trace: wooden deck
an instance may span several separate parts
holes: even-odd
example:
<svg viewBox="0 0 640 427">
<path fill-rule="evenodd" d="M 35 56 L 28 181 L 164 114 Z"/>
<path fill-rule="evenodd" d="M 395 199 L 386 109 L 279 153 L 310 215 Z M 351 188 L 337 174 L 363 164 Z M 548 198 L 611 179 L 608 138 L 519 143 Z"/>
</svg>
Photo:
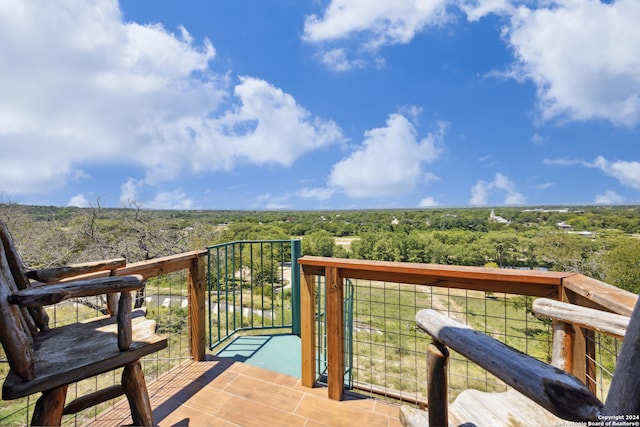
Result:
<svg viewBox="0 0 640 427">
<path fill-rule="evenodd" d="M 350 393 L 345 393 L 341 402 L 327 399 L 327 387 L 305 388 L 300 385 L 300 379 L 241 363 L 222 359 L 211 359 L 204 362 L 189 362 L 173 370 L 148 386 L 156 424 L 160 426 L 253 426 L 260 427 L 271 426 L 296 427 L 366 425 L 372 427 L 399 427 L 399 407 Z M 104 427 L 119 426 L 131 423 L 126 400 L 118 403 L 115 408 L 99 415 L 97 419 L 87 425 L 93 427 Z"/>
</svg>

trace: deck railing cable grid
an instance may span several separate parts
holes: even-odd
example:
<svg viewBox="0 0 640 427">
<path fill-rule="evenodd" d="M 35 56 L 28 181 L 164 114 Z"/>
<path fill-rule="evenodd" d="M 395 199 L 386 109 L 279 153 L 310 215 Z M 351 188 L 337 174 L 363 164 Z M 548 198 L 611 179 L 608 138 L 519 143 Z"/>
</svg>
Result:
<svg viewBox="0 0 640 427">
<path fill-rule="evenodd" d="M 316 381 L 326 384 L 328 364 L 327 355 L 327 338 L 326 315 L 326 290 L 325 277 L 319 275 L 316 279 L 315 290 L 315 338 L 314 342 L 315 352 L 315 365 Z"/>
<path fill-rule="evenodd" d="M 188 305 L 188 297 L 187 273 L 185 269 L 171 273 L 158 276 L 148 279 L 145 288 L 145 303 L 147 311 L 147 317 L 156 321 L 158 334 L 165 336 L 168 340 L 168 347 L 142 359 L 145 375 L 148 382 L 153 381 L 176 366 L 192 359 L 189 346 L 189 327 L 190 319 Z"/>
<path fill-rule="evenodd" d="M 326 286 L 324 277 L 318 276 L 315 288 L 316 295 L 315 308 L 316 331 L 315 348 L 315 369 L 317 382 L 326 384 L 327 380 L 328 364 L 328 357 L 326 315 Z M 353 387 L 353 333 L 355 329 L 353 321 L 354 288 L 352 280 L 346 280 L 345 285 L 343 312 L 344 342 L 344 360 L 345 388 L 349 389 Z"/>
<path fill-rule="evenodd" d="M 488 293 L 477 291 L 364 280 L 350 280 L 353 284 L 353 318 L 351 324 L 353 335 L 352 348 L 345 344 L 345 370 L 352 375 L 352 386 L 359 391 L 398 402 L 407 402 L 422 406 L 426 405 L 427 366 L 426 349 L 431 340 L 429 336 L 415 327 L 415 314 L 422 308 L 432 308 L 486 333 L 507 344 L 544 361 L 550 361 L 552 340 L 550 327 L 547 323 L 537 319 L 530 313 L 531 299 L 524 296 Z M 450 397 L 454 398 L 462 389 L 471 388 L 487 391 L 505 390 L 506 386 L 492 375 L 451 351 L 450 368 Z M 319 323 L 317 347 L 322 348 L 322 327 Z M 325 361 L 320 353 L 317 362 L 319 367 Z M 345 328 L 349 327 L 348 318 L 345 314 Z M 353 365 L 349 371 L 349 360 Z"/>
<path fill-rule="evenodd" d="M 354 315 L 353 370 L 354 388 L 395 401 L 417 402 L 426 403 L 426 359 L 423 354 L 430 339 L 415 328 L 415 315 L 420 308 L 431 308 L 431 296 L 424 292 L 426 288 L 419 289 L 412 285 L 355 280 Z"/>
<path fill-rule="evenodd" d="M 28 425 L 36 402 L 36 399 L 29 396 L 24 398 L 11 401 L 3 401 L 0 410 L 0 425 Z M 0 378 L 3 382 L 9 368 L 5 353 L 0 346 Z"/>
<path fill-rule="evenodd" d="M 246 241 L 232 242 L 208 247 L 207 287 L 208 291 L 209 344 L 210 350 L 214 350 L 229 338 L 242 331 L 274 329 L 290 330 L 292 326 L 292 277 L 291 273 L 292 259 L 292 242 L 288 240 L 274 240 L 272 241 Z"/>
<path fill-rule="evenodd" d="M 448 295 L 447 315 L 522 352 L 547 363 L 551 362 L 552 344 L 552 335 L 550 322 L 538 319 L 531 312 L 532 298 L 518 295 L 466 290 L 441 289 L 433 295 Z M 449 383 L 450 399 L 454 399 L 461 391 L 470 388 L 493 392 L 505 391 L 508 387 L 493 375 L 454 352 L 450 351 Z M 433 298 L 436 303 L 439 298 Z"/>
<path fill-rule="evenodd" d="M 587 364 L 587 373 L 586 371 L 587 380 L 598 399 L 604 402 L 606 399 L 617 361 L 617 358 L 621 349 L 622 340 L 602 333 L 586 333 L 587 341 L 587 347 L 593 348 L 593 356 L 586 354 Z"/>
<path fill-rule="evenodd" d="M 144 296 L 137 294 L 135 300 L 147 313 L 147 317 L 156 321 L 158 333 L 167 337 L 169 344 L 167 348 L 141 359 L 147 384 L 190 358 L 189 343 L 186 271 L 180 271 L 151 278 L 146 281 Z M 93 297 L 66 301 L 46 308 L 50 318 L 49 324 L 52 328 L 106 314 L 106 301 L 104 297 Z M 21 399 L 5 401 L 0 409 L 0 425 L 29 425 L 38 394 Z M 95 391 L 103 387 L 119 383 L 122 370 L 116 370 L 73 384 L 68 388 L 67 403 L 80 395 Z M 101 412 L 115 405 L 116 399 L 71 415 L 63 416 L 63 425 L 81 425 L 94 418 Z M 4 353 L 0 348 L 0 359 L 4 360 Z"/>
</svg>

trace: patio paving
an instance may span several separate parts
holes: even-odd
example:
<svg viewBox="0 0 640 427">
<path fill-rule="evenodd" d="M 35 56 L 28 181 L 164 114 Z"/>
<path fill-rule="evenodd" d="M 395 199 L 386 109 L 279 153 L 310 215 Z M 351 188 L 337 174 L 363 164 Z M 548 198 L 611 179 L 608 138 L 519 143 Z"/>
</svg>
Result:
<svg viewBox="0 0 640 427">
<path fill-rule="evenodd" d="M 311 388 L 301 387 L 299 378 L 229 359 L 210 356 L 206 362 L 186 362 L 148 385 L 155 421 L 158 426 L 244 426 L 251 427 L 280 426 L 285 427 L 344 426 L 399 427 L 399 407 L 346 391 L 342 401 L 328 400 L 326 387 L 322 386 Z M 88 424 L 93 427 L 104 427 L 119 426 L 131 423 L 127 401 L 123 400 Z"/>
</svg>

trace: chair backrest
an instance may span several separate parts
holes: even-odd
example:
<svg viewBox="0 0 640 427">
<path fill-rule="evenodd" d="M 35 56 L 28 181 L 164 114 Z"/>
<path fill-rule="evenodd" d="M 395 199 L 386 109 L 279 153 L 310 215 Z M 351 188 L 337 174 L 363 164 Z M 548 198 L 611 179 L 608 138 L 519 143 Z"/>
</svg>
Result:
<svg viewBox="0 0 640 427">
<path fill-rule="evenodd" d="M 640 300 L 638 300 L 631 316 L 623 341 L 622 347 L 619 355 L 607 398 L 602 413 L 606 416 L 625 416 L 636 417 L 622 420 L 624 421 L 635 422 L 639 421 L 637 417 L 640 413 Z"/>
<path fill-rule="evenodd" d="M 2 239 L 0 246 L 0 340 L 12 370 L 25 381 L 34 378 L 35 372 L 33 354 L 33 337 L 35 333 L 34 320 L 26 309 L 10 303 L 7 298 L 13 293 L 18 291 L 18 285 L 14 276 L 9 260 L 14 254 L 8 255 L 7 247 L 13 245 L 4 238 L 9 236 L 6 225 L 0 222 L 0 232 Z"/>
</svg>

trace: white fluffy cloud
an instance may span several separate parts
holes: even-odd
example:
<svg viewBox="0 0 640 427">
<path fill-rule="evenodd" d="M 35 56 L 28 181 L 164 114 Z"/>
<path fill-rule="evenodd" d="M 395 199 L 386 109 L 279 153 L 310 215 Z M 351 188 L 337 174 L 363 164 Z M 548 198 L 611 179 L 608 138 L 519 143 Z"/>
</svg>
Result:
<svg viewBox="0 0 640 427">
<path fill-rule="evenodd" d="M 159 209 L 176 209 L 187 210 L 196 208 L 192 199 L 186 196 L 188 195 L 179 189 L 166 192 L 159 192 L 154 199 L 144 204 L 144 208 Z"/>
<path fill-rule="evenodd" d="M 241 83 L 235 87 L 234 93 L 240 104 L 234 106 L 222 117 L 207 123 L 211 128 L 203 130 L 208 141 L 212 137 L 221 138 L 221 143 L 215 144 L 216 152 L 223 150 L 226 162 L 244 158 L 254 164 L 273 164 L 290 165 L 304 153 L 339 141 L 343 138 L 340 128 L 332 121 L 325 121 L 313 116 L 305 109 L 296 103 L 295 99 L 290 95 L 260 79 L 248 77 L 240 77 Z"/>
<path fill-rule="evenodd" d="M 640 12 L 640 2 L 633 0 L 618 0 L 611 2 L 596 0 L 551 0 L 539 2 L 524 2 L 516 0 L 463 0 L 462 6 L 469 20 L 477 20 L 490 13 L 508 17 L 509 22 L 503 29 L 503 36 L 514 53 L 515 61 L 507 75 L 516 79 L 532 81 L 537 86 L 538 109 L 543 120 L 577 121 L 596 120 L 605 120 L 616 125 L 634 126 L 640 123 L 640 29 L 637 23 Z"/>
<path fill-rule="evenodd" d="M 504 175 L 498 172 L 490 183 L 480 179 L 471 189 L 471 198 L 468 204 L 475 205 L 487 205 L 491 203 L 490 198 L 493 194 L 499 193 L 504 195 L 504 199 L 503 203 L 507 205 L 517 205 L 526 203 L 526 198 L 520 193 L 516 191 L 515 184 Z"/>
<path fill-rule="evenodd" d="M 337 71 L 348 71 L 353 69 L 362 68 L 365 66 L 365 61 L 358 59 L 351 59 L 347 57 L 347 51 L 343 48 L 335 48 L 322 53 L 320 56 L 322 62 L 330 68 Z"/>
<path fill-rule="evenodd" d="M 381 46 L 409 43 L 424 27 L 442 25 L 450 19 L 445 6 L 452 0 L 398 0 L 373 2 L 369 0 L 332 0 L 322 15 L 311 15 L 306 17 L 303 38 L 307 42 L 319 44 L 324 50 L 320 55 L 322 62 L 339 72 L 362 67 L 371 53 L 375 53 Z M 356 40 L 357 47 L 348 53 L 343 47 L 332 47 L 335 42 L 343 42 L 349 39 Z M 385 60 L 375 57 L 374 61 L 379 67 Z"/>
<path fill-rule="evenodd" d="M 22 0 L 18 2 L 0 2 L 0 94 L 0 190 L 8 194 L 45 193 L 64 186 L 70 179 L 85 176 L 94 165 L 124 165 L 141 173 L 137 178 L 123 185 L 122 201 L 140 194 L 144 185 L 152 185 L 187 174 L 230 169 L 240 163 L 289 165 L 306 152 L 342 140 L 342 132 L 335 123 L 315 117 L 297 103 L 292 96 L 259 78 L 241 77 L 237 82 L 225 75 L 212 72 L 209 63 L 215 59 L 215 50 L 208 39 L 196 44 L 184 27 L 173 34 L 161 26 L 124 22 L 116 0 L 52 0 L 43 3 L 35 0 Z M 187 206 L 190 202 L 179 192 L 158 195 L 153 204 Z"/>
<path fill-rule="evenodd" d="M 463 0 L 459 1 L 461 9 L 466 13 L 468 21 L 475 21 L 489 14 L 494 14 L 507 15 L 511 14 L 515 11 L 516 7 L 513 0 Z"/>
<path fill-rule="evenodd" d="M 413 124 L 400 114 L 391 114 L 387 120 L 385 127 L 373 129 L 366 132 L 363 144 L 347 158 L 335 164 L 329 178 L 330 186 L 344 191 L 347 195 L 355 197 L 368 197 L 389 196 L 411 191 L 420 180 L 432 177 L 423 166 L 437 159 L 441 152 L 441 143 L 446 126 L 442 123 L 437 133 L 428 135 L 420 140 Z"/>
<path fill-rule="evenodd" d="M 619 125 L 634 126 L 640 122 L 640 27 L 637 23 L 640 15 L 640 2 L 633 0 L 618 0 L 612 3 L 606 3 L 599 0 L 548 1 L 549 6 L 537 9 L 521 7 L 511 15 L 511 22 L 506 31 L 506 37 L 516 56 L 514 75 L 534 82 L 538 88 L 539 108 L 544 119 L 582 120 L 603 119 Z"/>
<path fill-rule="evenodd" d="M 193 112 L 204 105 L 215 106 L 221 97 L 220 91 L 206 82 L 195 82 L 190 76 L 193 71 L 204 71 L 216 52 L 208 41 L 200 47 L 193 46 L 184 34 L 175 37 L 160 27 L 147 27 L 132 23 L 123 23 L 116 1 L 103 0 L 94 2 L 66 1 L 37 2 L 29 1 L 0 3 L 0 66 L 4 72 L 0 84 L 0 140 L 2 164 L 13 166 L 0 170 L 0 180 L 9 192 L 45 192 L 49 189 L 59 187 L 86 162 L 134 162 L 145 150 L 144 142 L 131 136 L 148 123 Z M 186 100 L 193 99 L 193 105 L 188 112 L 177 113 Z"/>
<path fill-rule="evenodd" d="M 72 197 L 69 201 L 67 205 L 70 206 L 75 207 L 79 207 L 83 208 L 92 206 L 91 205 L 91 204 L 87 198 L 82 194 L 77 194 Z"/>
<path fill-rule="evenodd" d="M 418 207 L 422 208 L 426 208 L 438 206 L 439 205 L 437 201 L 433 197 L 429 196 L 421 200 L 418 206 Z"/>
<path fill-rule="evenodd" d="M 119 199 L 122 206 L 128 206 L 133 203 L 139 200 L 140 191 L 144 185 L 143 181 L 132 178 L 129 178 L 126 182 L 121 185 L 121 194 Z"/>
<path fill-rule="evenodd" d="M 614 204 L 621 204 L 625 201 L 624 197 L 611 190 L 607 190 L 604 194 L 596 196 L 594 200 L 595 204 L 603 204 L 607 205 Z"/>
<path fill-rule="evenodd" d="M 322 17 L 315 15 L 308 16 L 305 21 L 304 39 L 311 42 L 319 42 L 346 38 L 358 33 L 365 33 L 369 35 L 367 44 L 374 48 L 386 44 L 408 43 L 426 25 L 440 24 L 447 21 L 446 7 L 448 0 L 400 0 L 377 2 L 373 2 L 369 0 L 332 0 Z"/>
<path fill-rule="evenodd" d="M 326 188 L 304 188 L 297 192 L 298 196 L 305 199 L 326 200 L 330 199 L 333 196 L 334 192 L 332 189 Z"/>
<path fill-rule="evenodd" d="M 611 2 L 596 0 L 548 0 L 535 2 L 518 0 L 402 0 L 375 2 L 368 0 L 332 0 L 322 14 L 307 16 L 303 40 L 318 45 L 324 52 L 319 56 L 325 64 L 340 72 L 362 67 L 365 61 L 384 61 L 376 54 L 381 46 L 410 42 L 417 34 L 426 28 L 454 22 L 447 11 L 461 10 L 469 21 L 476 21 L 490 14 L 499 15 L 507 19 L 501 35 L 514 53 L 514 63 L 508 72 L 492 73 L 524 81 L 531 81 L 537 86 L 538 110 L 543 120 L 606 120 L 617 125 L 634 126 L 640 123 L 640 27 L 637 23 L 640 12 L 640 3 L 636 0 L 618 0 Z"/>
<path fill-rule="evenodd" d="M 598 168 L 607 175 L 614 178 L 620 182 L 621 184 L 634 189 L 640 190 L 640 162 L 634 161 L 617 161 L 611 162 L 600 156 L 592 163 L 586 165 L 588 166 Z"/>
</svg>

